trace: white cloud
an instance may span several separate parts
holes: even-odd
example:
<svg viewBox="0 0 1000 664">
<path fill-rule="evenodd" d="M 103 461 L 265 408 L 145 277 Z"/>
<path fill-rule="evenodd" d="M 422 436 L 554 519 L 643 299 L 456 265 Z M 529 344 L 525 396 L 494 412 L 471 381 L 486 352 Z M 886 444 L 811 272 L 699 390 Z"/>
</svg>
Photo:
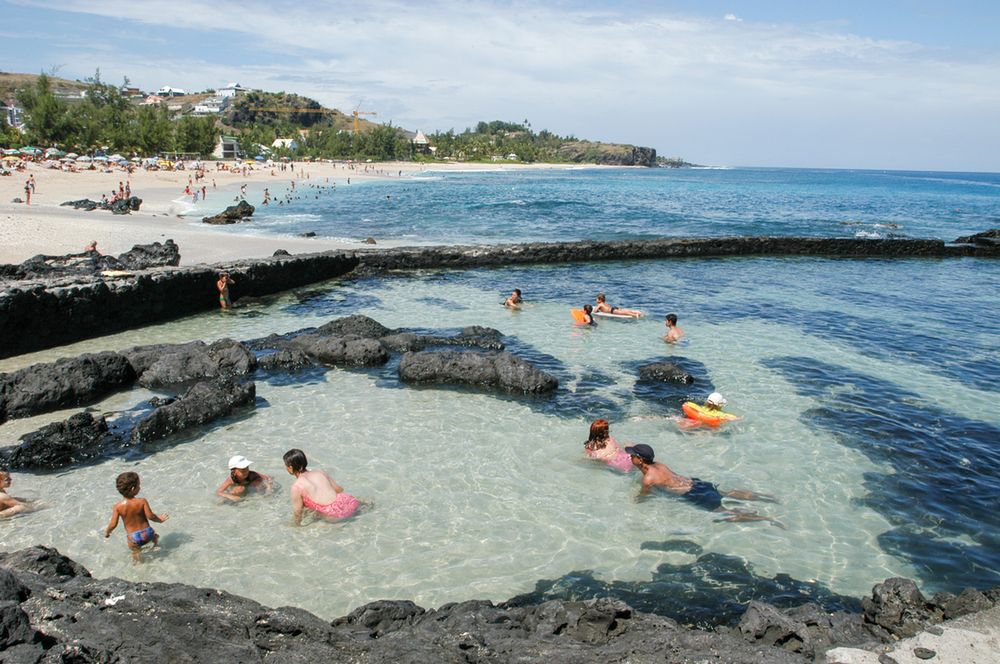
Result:
<svg viewBox="0 0 1000 664">
<path fill-rule="evenodd" d="M 104 0 L 28 0 L 31 5 L 140 22 L 168 32 L 180 28 L 204 35 L 205 47 L 198 52 L 155 57 L 133 52 L 78 54 L 73 63 L 85 74 L 99 66 L 109 81 L 123 74 L 147 88 L 169 83 L 196 90 L 236 80 L 246 85 L 299 92 L 346 110 L 360 102 L 398 125 L 428 129 L 464 128 L 481 119 L 530 119 L 534 127 L 600 139 L 643 144 L 701 161 L 723 163 L 918 166 L 899 162 L 916 155 L 907 145 L 926 144 L 926 134 L 939 136 L 940 155 L 952 151 L 959 160 L 967 132 L 953 126 L 957 118 L 983 118 L 1000 105 L 1000 60 L 995 52 L 967 59 L 909 42 L 871 38 L 830 25 L 823 29 L 745 22 L 731 14 L 723 21 L 665 12 L 626 13 L 519 3 L 493 3 L 303 2 L 290 6 L 254 1 L 147 0 L 139 4 Z M 220 65 L 220 50 L 292 56 L 295 64 Z M 983 126 L 975 150 L 980 153 L 984 141 L 1000 156 L 1000 140 L 991 126 Z M 887 125 L 901 136 L 895 145 L 884 141 Z"/>
<path fill-rule="evenodd" d="M 733 13 L 726 13 L 723 18 L 727 21 L 737 22 L 741 22 L 744 20 Z"/>
</svg>

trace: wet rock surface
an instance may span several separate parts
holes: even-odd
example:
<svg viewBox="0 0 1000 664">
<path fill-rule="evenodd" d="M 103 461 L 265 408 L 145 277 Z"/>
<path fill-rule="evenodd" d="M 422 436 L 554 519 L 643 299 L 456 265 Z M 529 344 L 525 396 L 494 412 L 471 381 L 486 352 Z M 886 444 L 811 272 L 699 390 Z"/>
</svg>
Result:
<svg viewBox="0 0 1000 664">
<path fill-rule="evenodd" d="M 640 380 L 667 382 L 676 382 L 684 384 L 690 384 L 694 382 L 694 377 L 682 368 L 670 362 L 655 362 L 639 367 L 638 373 Z"/>
<path fill-rule="evenodd" d="M 866 614 L 826 614 L 812 605 L 780 610 L 761 602 L 752 602 L 738 627 L 711 631 L 687 628 L 670 619 L 636 611 L 623 602 L 606 598 L 578 601 L 553 600 L 526 605 L 495 604 L 477 599 L 426 610 L 410 601 L 375 601 L 330 622 L 293 607 L 271 608 L 226 592 L 177 584 L 128 582 L 118 579 L 93 579 L 87 570 L 50 548 L 38 546 L 0 555 L 0 657 L 3 661 L 284 662 L 350 661 L 355 662 L 441 662 L 602 663 L 610 661 L 700 663 L 708 662 L 786 664 L 819 661 L 829 645 L 874 646 L 876 642 L 865 626 Z M 151 634 L 156 636 L 155 648 L 149 645 Z"/>
<path fill-rule="evenodd" d="M 116 257 L 102 254 L 95 250 L 59 256 L 37 255 L 18 265 L 0 265 L 0 280 L 17 280 L 50 279 L 54 277 L 85 276 L 95 276 L 107 271 L 143 270 L 158 267 L 179 265 L 180 257 L 178 246 L 171 239 L 162 244 L 157 242 L 147 245 L 136 245 L 130 250 Z"/>
<path fill-rule="evenodd" d="M 141 385 L 151 388 L 175 385 L 210 378 L 228 378 L 247 375 L 256 369 L 256 358 L 243 343 L 228 339 L 222 339 L 210 344 L 198 341 L 182 344 L 164 344 L 135 347 L 122 352 L 133 368 Z"/>
<path fill-rule="evenodd" d="M 541 394 L 554 391 L 558 386 L 557 378 L 537 369 L 529 363 L 506 352 L 446 351 L 437 352 L 421 351 L 412 351 L 404 354 L 399 365 L 399 377 L 403 382 L 432 384 L 463 385 L 493 388 L 512 393 Z"/>
<path fill-rule="evenodd" d="M 0 461 L 11 469 L 33 471 L 50 471 L 91 462 L 121 446 L 121 440 L 110 431 L 105 418 L 95 417 L 89 413 L 78 413 L 64 421 L 53 423 L 21 437 L 18 445 L 0 449 Z"/>
<path fill-rule="evenodd" d="M 213 421 L 231 414 L 239 409 L 253 405 L 256 397 L 256 388 L 254 382 L 237 382 L 230 379 L 211 382 L 199 382 L 192 387 L 180 398 L 165 405 L 155 408 L 153 412 L 139 421 L 133 430 L 130 439 L 133 444 L 158 440 Z"/>
<path fill-rule="evenodd" d="M 237 223 L 252 216 L 255 211 L 255 207 L 242 199 L 237 205 L 229 206 L 222 212 L 216 215 L 202 218 L 203 223 L 219 225 Z"/>
<path fill-rule="evenodd" d="M 38 364 L 7 374 L 0 374 L 0 422 L 13 418 L 29 416 L 61 408 L 88 404 L 106 395 L 130 385 L 136 379 L 136 373 L 126 358 L 118 353 L 104 352 L 61 359 L 51 363 Z"/>
</svg>

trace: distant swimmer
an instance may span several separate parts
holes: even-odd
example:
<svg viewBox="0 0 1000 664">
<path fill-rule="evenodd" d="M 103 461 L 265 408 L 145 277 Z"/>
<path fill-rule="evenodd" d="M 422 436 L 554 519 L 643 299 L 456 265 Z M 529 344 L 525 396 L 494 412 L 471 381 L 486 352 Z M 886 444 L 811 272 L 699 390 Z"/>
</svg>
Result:
<svg viewBox="0 0 1000 664">
<path fill-rule="evenodd" d="M 690 502 L 706 510 L 719 513 L 725 516 L 719 520 L 735 522 L 752 521 L 767 521 L 784 528 L 781 523 L 770 517 L 764 516 L 748 510 L 728 509 L 723 505 L 723 498 L 728 498 L 746 501 L 759 501 L 776 502 L 772 496 L 744 490 L 733 490 L 721 493 L 715 485 L 697 478 L 690 478 L 677 474 L 664 464 L 654 461 L 655 455 L 654 450 L 648 445 L 641 444 L 625 448 L 625 452 L 629 454 L 632 462 L 642 474 L 640 497 L 646 496 L 655 488 L 661 488 Z"/>
<path fill-rule="evenodd" d="M 509 297 L 503 302 L 503 306 L 513 309 L 520 309 L 523 302 L 522 293 L 520 289 L 514 289 Z"/>
<path fill-rule="evenodd" d="M 231 502 L 240 502 L 251 490 L 265 495 L 270 494 L 273 486 L 272 479 L 268 476 L 249 469 L 252 461 L 241 455 L 237 455 L 230 458 L 228 465 L 230 470 L 230 476 L 217 488 L 216 495 Z"/>
<path fill-rule="evenodd" d="M 588 458 L 600 461 L 617 470 L 624 472 L 631 472 L 635 468 L 629 455 L 610 434 L 609 423 L 606 419 L 597 419 L 592 422 L 588 439 L 584 446 L 584 454 Z"/>
<path fill-rule="evenodd" d="M 596 297 L 596 312 L 603 313 L 636 317 L 636 318 L 644 316 L 643 311 L 622 308 L 613 306 L 606 302 L 606 298 L 604 293 L 598 293 Z"/>
<path fill-rule="evenodd" d="M 308 471 L 306 454 L 301 450 L 293 448 L 284 454 L 283 459 L 287 472 L 296 478 L 291 488 L 291 497 L 293 508 L 293 520 L 296 525 L 301 525 L 303 507 L 325 517 L 339 519 L 352 516 L 361 504 L 359 500 L 347 492 L 323 471 L 316 470 Z"/>
<path fill-rule="evenodd" d="M 665 324 L 668 330 L 667 334 L 664 337 L 664 341 L 668 343 L 675 343 L 679 341 L 683 338 L 684 334 L 683 330 L 677 326 L 677 318 L 676 314 L 671 313 L 666 315 L 665 320 Z"/>
</svg>

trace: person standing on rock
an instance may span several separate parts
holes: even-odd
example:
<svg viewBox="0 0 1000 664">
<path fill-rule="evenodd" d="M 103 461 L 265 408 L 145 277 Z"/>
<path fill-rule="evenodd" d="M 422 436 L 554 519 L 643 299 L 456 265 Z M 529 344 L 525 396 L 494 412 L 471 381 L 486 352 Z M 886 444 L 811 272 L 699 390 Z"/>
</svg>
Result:
<svg viewBox="0 0 1000 664">
<path fill-rule="evenodd" d="M 230 277 L 228 272 L 223 272 L 219 274 L 219 279 L 217 282 L 217 289 L 219 293 L 219 298 L 220 308 L 224 310 L 231 308 L 232 304 L 230 298 L 229 285 L 237 283 Z"/>
<path fill-rule="evenodd" d="M 307 457 L 302 450 L 293 448 L 282 456 L 287 472 L 296 478 L 291 488 L 291 497 L 293 508 L 293 520 L 296 526 L 301 525 L 302 513 L 304 507 L 324 517 L 340 519 L 352 516 L 361 504 L 359 500 L 347 492 L 323 471 L 307 469 Z"/>
<path fill-rule="evenodd" d="M 662 488 L 704 509 L 726 515 L 720 520 L 733 522 L 756 521 L 768 521 L 775 525 L 784 528 L 782 524 L 775 519 L 746 510 L 728 509 L 723 505 L 723 498 L 730 498 L 738 500 L 776 502 L 772 496 L 744 490 L 730 490 L 722 494 L 715 485 L 697 478 L 690 478 L 677 474 L 664 464 L 654 461 L 655 455 L 654 450 L 646 443 L 623 448 L 630 456 L 632 463 L 643 473 L 639 498 L 646 497 L 654 488 Z"/>
</svg>

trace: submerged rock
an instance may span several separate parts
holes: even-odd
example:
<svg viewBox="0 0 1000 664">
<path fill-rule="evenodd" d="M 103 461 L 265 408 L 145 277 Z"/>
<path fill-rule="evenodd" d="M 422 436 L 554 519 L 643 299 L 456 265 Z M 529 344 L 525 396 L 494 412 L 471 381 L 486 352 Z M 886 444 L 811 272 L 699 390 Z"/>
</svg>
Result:
<svg viewBox="0 0 1000 664">
<path fill-rule="evenodd" d="M 553 391 L 559 386 L 556 378 L 539 370 L 529 363 L 506 352 L 443 351 L 439 352 L 418 351 L 405 353 L 400 361 L 399 376 L 403 382 L 463 385 L 472 385 L 498 389 L 506 392 L 532 394 L 539 394 Z"/>
<path fill-rule="evenodd" d="M 62 408 L 89 404 L 115 391 L 129 386 L 136 379 L 136 374 L 126 357 L 112 351 L 93 354 L 84 354 L 74 358 L 64 358 L 51 363 L 36 364 L 8 374 L 0 374 L 0 423 L 10 418 L 25 417 Z"/>
<path fill-rule="evenodd" d="M 671 382 L 677 382 L 685 384 L 690 384 L 694 382 L 694 377 L 683 369 L 672 363 L 666 362 L 656 362 L 639 367 L 639 380 Z"/>
</svg>

